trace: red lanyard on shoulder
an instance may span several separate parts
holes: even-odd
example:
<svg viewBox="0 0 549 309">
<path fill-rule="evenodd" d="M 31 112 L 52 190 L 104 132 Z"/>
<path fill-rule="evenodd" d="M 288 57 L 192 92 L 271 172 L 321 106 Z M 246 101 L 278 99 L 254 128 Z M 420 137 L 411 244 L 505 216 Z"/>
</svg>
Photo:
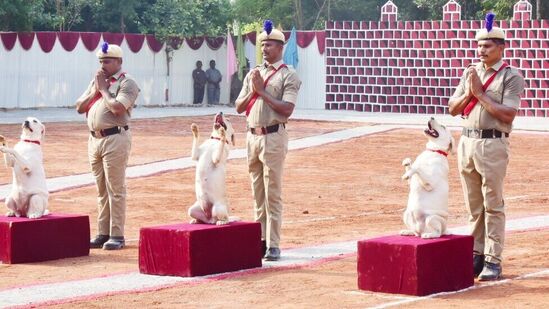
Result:
<svg viewBox="0 0 549 309">
<path fill-rule="evenodd" d="M 254 92 L 254 93 L 249 102 L 246 109 L 246 116 L 248 116 L 252 108 L 256 101 L 259 96 L 259 94 Z M 269 80 L 281 69 L 288 66 L 285 65 L 287 64 L 282 64 L 278 69 L 274 69 L 272 73 L 265 79 L 264 83 L 264 87 L 266 87 L 268 83 Z"/>
<path fill-rule="evenodd" d="M 471 112 L 478 102 L 478 98 L 474 97 L 473 97 L 466 106 L 462 113 L 462 117 L 467 117 Z M 506 67 L 509 65 L 507 63 L 503 63 L 501 67 L 495 72 L 491 75 L 489 79 L 486 81 L 482 87 L 483 91 L 487 91 L 486 90 L 494 80 L 497 74 Z"/>
<path fill-rule="evenodd" d="M 90 100 L 87 106 L 86 113 L 86 119 L 88 116 L 88 114 L 92 107 L 102 96 L 100 92 L 97 92 L 94 97 Z M 111 77 L 109 80 L 110 85 L 112 85 L 115 83 L 120 79 L 125 77 L 126 72 L 122 72 L 119 77 L 118 79 Z"/>
</svg>

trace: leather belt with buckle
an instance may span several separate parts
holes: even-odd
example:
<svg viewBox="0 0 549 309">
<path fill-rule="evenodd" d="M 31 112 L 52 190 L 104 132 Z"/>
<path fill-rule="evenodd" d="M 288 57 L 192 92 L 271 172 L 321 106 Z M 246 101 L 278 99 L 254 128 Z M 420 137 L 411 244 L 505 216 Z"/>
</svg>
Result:
<svg viewBox="0 0 549 309">
<path fill-rule="evenodd" d="M 90 131 L 90 133 L 93 137 L 98 138 L 100 138 L 116 134 L 119 134 L 122 130 L 123 129 L 127 131 L 128 129 L 129 131 L 129 127 L 127 124 L 126 126 L 120 127 L 118 126 L 110 128 L 97 131 Z"/>
<path fill-rule="evenodd" d="M 462 135 L 467 137 L 474 138 L 494 138 L 509 137 L 509 133 L 502 132 L 496 129 L 475 129 L 463 128 L 462 133 Z"/>
<path fill-rule="evenodd" d="M 278 132 L 279 128 L 279 126 L 281 126 L 285 127 L 285 124 L 277 124 L 269 126 L 265 127 L 261 127 L 249 128 L 248 129 L 252 134 L 257 135 L 264 135 L 276 132 Z"/>
</svg>

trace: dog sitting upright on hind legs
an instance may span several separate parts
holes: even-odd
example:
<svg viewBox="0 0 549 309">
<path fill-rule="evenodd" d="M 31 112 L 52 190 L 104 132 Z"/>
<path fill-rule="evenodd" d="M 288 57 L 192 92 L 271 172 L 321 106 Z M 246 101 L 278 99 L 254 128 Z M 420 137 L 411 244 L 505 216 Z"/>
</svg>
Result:
<svg viewBox="0 0 549 309">
<path fill-rule="evenodd" d="M 11 193 L 7 197 L 5 202 L 8 209 L 7 216 L 27 217 L 33 219 L 38 218 L 48 214 L 47 208 L 49 195 L 46 184 L 46 178 L 43 163 L 43 155 L 41 145 L 45 132 L 45 126 L 37 119 L 33 117 L 28 117 L 24 122 L 22 126 L 22 133 L 19 141 L 12 149 L 7 146 L 4 136 L 0 136 L 0 152 L 4 153 L 5 166 L 13 168 L 13 177 Z"/>
<path fill-rule="evenodd" d="M 226 224 L 230 221 L 238 220 L 234 218 L 229 218 L 228 207 L 226 196 L 226 186 L 225 167 L 231 145 L 234 145 L 234 130 L 229 120 L 220 112 L 214 118 L 213 129 L 209 140 L 204 141 L 199 147 L 199 137 L 198 126 L 194 123 L 190 126 L 193 134 L 193 140 L 191 156 L 193 160 L 197 161 L 195 181 L 196 202 L 188 209 L 188 215 L 193 218 L 190 223 L 202 223 L 222 225 Z"/>
<path fill-rule="evenodd" d="M 453 151 L 455 142 L 450 132 L 433 118 L 428 121 L 428 128 L 424 130 L 424 135 L 429 139 L 425 149 L 413 162 L 410 158 L 404 159 L 402 163 L 406 171 L 402 177 L 403 180 L 409 180 L 410 188 L 407 207 L 403 216 L 404 222 L 408 229 L 400 231 L 400 235 L 415 235 L 424 238 L 436 238 L 447 234 L 448 198 L 449 189 L 448 180 L 449 167 L 447 157 L 448 153 Z"/>
</svg>

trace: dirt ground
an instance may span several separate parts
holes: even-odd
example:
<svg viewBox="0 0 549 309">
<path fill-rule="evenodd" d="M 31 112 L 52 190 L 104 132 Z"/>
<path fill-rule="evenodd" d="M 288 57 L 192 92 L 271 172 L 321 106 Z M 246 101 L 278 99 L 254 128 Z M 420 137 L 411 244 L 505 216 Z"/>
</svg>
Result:
<svg viewBox="0 0 549 309">
<path fill-rule="evenodd" d="M 400 180 L 403 170 L 400 163 L 404 157 L 415 157 L 424 149 L 425 140 L 420 129 L 400 129 L 316 147 L 289 152 L 286 162 L 283 187 L 284 213 L 282 249 L 312 246 L 325 243 L 363 239 L 385 234 L 397 233 L 403 226 L 401 218 L 407 199 L 407 183 Z M 352 256 L 328 262 L 296 269 L 268 271 L 190 285 L 182 284 L 151 292 L 120 294 L 53 306 L 66 308 L 175 307 L 195 308 L 202 307 L 225 308 L 229 307 L 340 308 L 361 308 L 381 305 L 403 300 L 394 295 L 361 291 L 357 288 L 356 257 Z M 126 228 L 127 247 L 120 251 L 92 250 L 90 256 L 38 263 L 9 265 L 0 264 L 0 290 L 18 286 L 98 277 L 138 271 L 137 239 L 140 227 L 187 221 L 186 210 L 194 200 L 194 168 L 128 180 L 128 204 Z M 548 228 L 509 233 L 506 240 L 504 274 L 511 281 L 432 299 L 415 298 L 411 303 L 398 305 L 406 307 L 541 307 L 549 302 L 549 281 L 547 276 L 519 278 L 524 275 L 549 269 Z M 511 134 L 512 155 L 505 186 L 508 219 L 549 214 L 549 194 L 544 186 L 549 180 L 549 165 L 545 164 L 549 142 L 549 135 Z M 197 122 L 205 138 L 210 132 L 212 117 L 174 117 L 163 119 L 139 120 L 132 123 L 133 146 L 130 164 L 134 165 L 186 156 L 190 153 L 190 123 Z M 47 126 L 47 140 L 44 147 L 48 177 L 89 172 L 86 154 L 87 131 L 84 123 L 52 123 Z M 253 219 L 250 187 L 245 159 L 229 160 L 227 174 L 228 192 L 231 214 L 248 221 Z M 50 210 L 54 212 L 86 214 L 90 216 L 92 234 L 96 233 L 95 187 L 89 186 L 50 194 Z M 467 222 L 455 156 L 450 155 L 450 226 L 462 226 Z M 369 124 L 335 122 L 291 121 L 288 130 L 292 139 Z M 232 117 L 237 133 L 237 148 L 244 148 L 244 122 L 242 117 Z M 13 142 L 18 137 L 18 126 L 0 125 L 0 132 Z M 0 167 L 0 183 L 8 183 L 10 179 L 4 167 Z"/>
</svg>

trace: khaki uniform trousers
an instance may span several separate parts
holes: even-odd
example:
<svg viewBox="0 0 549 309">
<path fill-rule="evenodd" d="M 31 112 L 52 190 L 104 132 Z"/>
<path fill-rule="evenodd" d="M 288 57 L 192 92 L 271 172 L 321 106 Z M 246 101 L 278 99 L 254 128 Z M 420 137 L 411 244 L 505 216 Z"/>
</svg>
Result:
<svg viewBox="0 0 549 309">
<path fill-rule="evenodd" d="M 88 142 L 88 154 L 93 176 L 95 177 L 98 194 L 98 234 L 119 237 L 124 236 L 124 230 L 126 206 L 126 195 L 125 172 L 131 148 L 131 135 L 129 131 L 123 130 L 118 134 L 111 135 L 103 138 L 95 138 L 90 136 Z"/>
<path fill-rule="evenodd" d="M 485 260 L 492 263 L 501 263 L 505 234 L 505 218 L 503 194 L 503 183 L 509 159 L 509 142 L 507 138 L 483 138 L 478 139 L 461 136 L 458 148 L 458 165 L 466 207 L 469 213 L 469 218 L 471 233 L 474 238 L 474 254 L 486 254 Z"/>
<path fill-rule="evenodd" d="M 281 230 L 283 206 L 281 197 L 282 185 L 283 164 L 288 150 L 288 137 L 287 132 L 284 127 L 280 124 L 278 132 L 262 135 L 255 135 L 250 132 L 247 133 L 247 153 L 248 167 L 252 184 L 252 189 L 254 200 L 255 221 L 261 223 L 262 235 L 262 239 L 266 240 L 267 247 L 272 248 L 279 248 Z"/>
</svg>

